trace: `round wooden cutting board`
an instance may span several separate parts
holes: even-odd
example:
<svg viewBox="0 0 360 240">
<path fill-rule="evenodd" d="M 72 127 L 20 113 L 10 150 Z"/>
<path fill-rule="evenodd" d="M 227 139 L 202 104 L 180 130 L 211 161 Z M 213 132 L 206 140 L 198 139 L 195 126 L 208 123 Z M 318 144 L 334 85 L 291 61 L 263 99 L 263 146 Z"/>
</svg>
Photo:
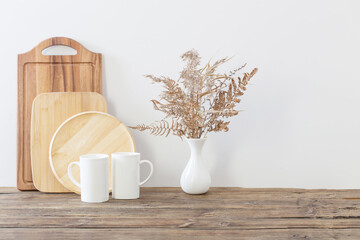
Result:
<svg viewBox="0 0 360 240">
<path fill-rule="evenodd" d="M 81 192 L 80 188 L 73 184 L 67 173 L 67 169 L 69 164 L 74 161 L 79 161 L 81 155 L 93 153 L 96 154 L 101 153 L 110 155 L 115 152 L 135 152 L 135 146 L 133 137 L 125 125 L 115 117 L 106 113 L 90 111 L 77 114 L 66 120 L 56 131 L 51 141 L 49 151 L 49 159 L 52 170 L 59 182 L 63 184 L 65 188 L 76 193 L 80 194 Z M 80 171 L 78 167 L 72 167 L 72 173 L 75 179 L 80 183 Z M 109 171 L 110 191 L 112 186 L 111 179 L 111 163 L 110 161 Z"/>
</svg>

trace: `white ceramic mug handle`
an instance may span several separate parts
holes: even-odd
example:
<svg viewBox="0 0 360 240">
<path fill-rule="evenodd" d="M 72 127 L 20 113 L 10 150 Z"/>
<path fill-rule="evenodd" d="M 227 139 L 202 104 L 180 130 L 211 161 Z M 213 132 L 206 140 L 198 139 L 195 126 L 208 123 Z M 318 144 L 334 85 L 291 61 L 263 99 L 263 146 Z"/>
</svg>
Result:
<svg viewBox="0 0 360 240">
<path fill-rule="evenodd" d="M 72 174 L 72 166 L 74 165 L 78 165 L 80 169 L 80 163 L 78 162 L 71 162 L 68 167 L 68 174 L 70 178 L 70 179 L 74 184 L 80 188 L 81 188 L 80 182 L 79 184 L 75 179 Z"/>
<path fill-rule="evenodd" d="M 140 184 L 140 186 L 147 182 L 149 180 L 153 173 L 153 164 L 148 160 L 141 160 L 140 162 L 140 166 L 142 163 L 148 163 L 150 167 L 150 173 L 149 175 L 144 181 L 140 182 L 139 186 Z"/>
</svg>

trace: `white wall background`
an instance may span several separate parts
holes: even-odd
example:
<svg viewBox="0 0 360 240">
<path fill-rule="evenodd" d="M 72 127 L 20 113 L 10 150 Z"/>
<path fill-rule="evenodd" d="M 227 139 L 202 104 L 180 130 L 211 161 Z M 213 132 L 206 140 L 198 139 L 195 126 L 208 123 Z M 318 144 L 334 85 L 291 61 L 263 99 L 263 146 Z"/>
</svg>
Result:
<svg viewBox="0 0 360 240">
<path fill-rule="evenodd" d="M 205 62 L 211 57 L 236 56 L 223 70 L 229 70 L 246 62 L 249 68 L 258 67 L 259 71 L 240 105 L 243 112 L 231 121 L 230 132 L 210 135 L 204 150 L 204 157 L 212 175 L 212 186 L 272 187 L 327 188 L 360 188 L 360 107 L 360 70 L 360 1 L 298 0 L 192 1 L 188 0 L 114 1 L 87 0 L 79 1 L 14 0 L 10 1 L 0 0 L 0 60 L 1 88 L 0 100 L 1 118 L 0 147 L 1 151 L 0 170 L 0 186 L 16 186 L 16 128 L 17 94 L 17 54 L 28 51 L 44 39 L 55 36 L 63 36 L 75 39 L 91 51 L 103 53 L 103 91 L 109 106 L 109 112 L 127 124 L 148 123 L 158 119 L 163 115 L 154 111 L 149 100 L 159 94 L 160 88 L 144 78 L 143 74 L 168 75 L 175 78 L 182 67 L 179 55 L 192 48 L 198 49 Z M 179 178 L 189 156 L 187 145 L 176 137 L 163 138 L 133 131 L 139 153 L 155 163 L 155 175 L 145 186 L 179 186 Z"/>
</svg>

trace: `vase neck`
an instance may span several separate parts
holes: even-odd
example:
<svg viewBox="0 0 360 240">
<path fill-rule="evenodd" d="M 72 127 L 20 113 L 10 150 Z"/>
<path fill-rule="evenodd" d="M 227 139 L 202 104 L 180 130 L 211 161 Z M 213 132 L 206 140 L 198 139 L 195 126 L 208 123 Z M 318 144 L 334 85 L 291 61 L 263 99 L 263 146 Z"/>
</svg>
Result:
<svg viewBox="0 0 360 240">
<path fill-rule="evenodd" d="M 201 152 L 204 144 L 206 140 L 206 138 L 203 138 L 199 139 L 187 139 L 187 141 L 189 145 L 191 153 L 191 156 L 195 156 L 194 157 L 202 155 L 201 154 Z"/>
</svg>

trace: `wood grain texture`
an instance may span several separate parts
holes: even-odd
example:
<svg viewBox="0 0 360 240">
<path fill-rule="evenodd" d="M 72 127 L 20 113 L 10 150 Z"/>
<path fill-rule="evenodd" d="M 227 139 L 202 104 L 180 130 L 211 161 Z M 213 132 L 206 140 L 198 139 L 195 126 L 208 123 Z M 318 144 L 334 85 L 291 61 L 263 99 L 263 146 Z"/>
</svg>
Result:
<svg viewBox="0 0 360 240">
<path fill-rule="evenodd" d="M 178 188 L 141 188 L 141 194 L 140 199 L 132 200 L 114 200 L 104 203 L 87 204 L 80 201 L 80 196 L 71 193 L 63 194 L 46 194 L 38 192 L 20 192 L 13 189 L 0 189 L 0 239 L 16 239 L 25 237 L 27 239 L 82 239 L 86 238 L 97 239 L 226 239 L 275 239 L 279 240 L 296 239 L 360 239 L 360 190 L 314 190 L 292 189 L 253 189 L 231 188 L 211 188 L 207 194 L 201 195 L 189 195 L 184 193 Z"/>
<path fill-rule="evenodd" d="M 49 155 L 50 164 L 54 174 L 60 183 L 70 191 L 80 194 L 81 190 L 70 179 L 68 175 L 68 165 L 72 162 L 79 161 L 81 155 L 88 154 L 106 154 L 111 155 L 111 153 L 120 152 L 135 152 L 135 144 L 132 135 L 125 125 L 115 117 L 105 113 L 99 112 L 84 112 L 73 116 L 64 122 L 55 132 L 50 144 L 50 157 Z M 72 170 L 73 177 L 80 183 L 80 169 L 74 167 Z M 112 185 L 111 176 L 111 158 L 110 161 L 109 166 L 110 186 L 110 190 Z"/>
<path fill-rule="evenodd" d="M 49 151 L 50 143 L 54 133 L 61 124 L 70 117 L 81 112 L 92 111 L 97 111 L 106 112 L 107 110 L 106 100 L 103 96 L 95 92 L 65 92 L 63 93 L 44 93 L 37 96 L 34 100 L 32 109 L 31 130 L 31 158 L 33 183 L 38 190 L 44 192 L 69 192 L 55 177 L 52 171 L 49 160 Z"/>
<path fill-rule="evenodd" d="M 28 52 L 18 55 L 18 110 L 17 163 L 17 187 L 21 190 L 35 190 L 32 180 L 30 141 L 31 115 L 31 109 L 34 98 L 40 93 L 53 92 L 96 92 L 101 93 L 102 89 L 102 54 L 90 52 L 79 43 L 72 39 L 61 37 L 55 37 L 45 40 Z M 42 54 L 42 50 L 53 45 L 63 45 L 71 47 L 77 51 L 77 55 L 68 55 L 64 56 L 60 55 L 50 56 Z"/>
<path fill-rule="evenodd" d="M 225 229 L 227 230 L 197 229 L 147 228 L 132 228 L 110 229 L 93 228 L 91 229 L 84 228 L 76 229 L 66 228 L 62 229 L 57 228 L 53 229 L 35 228 L 4 228 L 0 239 L 25 239 L 29 240 L 36 239 L 56 239 L 60 240 L 69 239 L 94 239 L 141 240 L 147 239 L 160 240 L 181 240 L 185 239 L 198 240 L 356 240 L 360 239 L 360 231 L 357 229 L 295 229 L 251 230 L 239 230 Z"/>
</svg>

